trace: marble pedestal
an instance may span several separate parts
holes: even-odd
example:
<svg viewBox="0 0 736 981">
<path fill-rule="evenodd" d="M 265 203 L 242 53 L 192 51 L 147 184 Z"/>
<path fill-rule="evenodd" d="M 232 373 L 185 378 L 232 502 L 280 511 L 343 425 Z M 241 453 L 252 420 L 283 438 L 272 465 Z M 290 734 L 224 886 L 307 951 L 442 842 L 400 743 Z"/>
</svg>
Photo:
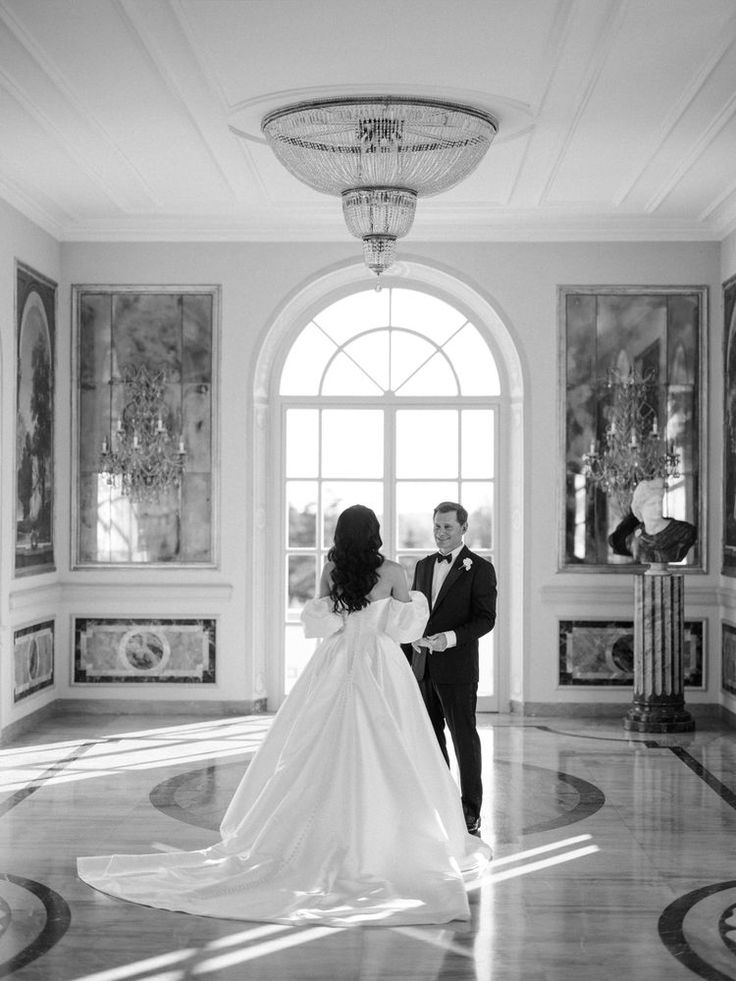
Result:
<svg viewBox="0 0 736 981">
<path fill-rule="evenodd" d="M 687 732 L 695 730 L 695 722 L 685 707 L 683 689 L 683 608 L 684 576 L 670 572 L 666 566 L 652 567 L 646 573 L 635 575 L 634 670 L 634 694 L 633 705 L 624 718 L 624 728 L 630 731 L 664 733 Z"/>
</svg>

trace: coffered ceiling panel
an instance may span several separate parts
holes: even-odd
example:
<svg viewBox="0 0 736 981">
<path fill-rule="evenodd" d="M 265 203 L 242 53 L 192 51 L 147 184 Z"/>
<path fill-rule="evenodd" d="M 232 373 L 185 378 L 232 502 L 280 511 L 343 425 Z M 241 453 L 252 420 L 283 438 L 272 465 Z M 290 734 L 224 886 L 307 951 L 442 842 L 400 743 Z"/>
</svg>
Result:
<svg viewBox="0 0 736 981">
<path fill-rule="evenodd" d="M 419 202 L 412 236 L 427 239 L 718 239 L 736 229 L 736 10 L 729 0 L 433 0 L 219 0 L 0 0 L 0 195 L 62 240 L 107 239 L 340 240 L 347 237 L 338 199 L 321 195 L 300 183 L 279 165 L 259 134 L 263 113 L 286 103 L 317 97 L 390 94 L 433 97 L 475 105 L 497 116 L 500 131 L 477 171 L 451 191 Z"/>
</svg>

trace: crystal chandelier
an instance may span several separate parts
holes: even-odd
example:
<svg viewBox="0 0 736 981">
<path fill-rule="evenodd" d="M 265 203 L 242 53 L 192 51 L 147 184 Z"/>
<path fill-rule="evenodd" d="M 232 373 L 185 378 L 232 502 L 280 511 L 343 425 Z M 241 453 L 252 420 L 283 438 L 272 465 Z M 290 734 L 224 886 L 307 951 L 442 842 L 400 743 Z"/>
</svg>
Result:
<svg viewBox="0 0 736 981">
<path fill-rule="evenodd" d="M 165 368 L 152 369 L 143 364 L 139 366 L 126 365 L 121 371 L 126 400 L 116 427 L 103 440 L 98 469 L 110 485 L 119 484 L 121 491 L 133 501 L 157 501 L 165 490 L 180 485 L 186 452 L 181 435 L 175 450 L 168 424 L 169 409 L 165 401 L 167 374 Z"/>
<path fill-rule="evenodd" d="M 652 404 L 653 374 L 644 376 L 633 370 L 625 374 L 612 370 L 609 374 L 607 384 L 613 395 L 609 418 L 600 448 L 594 439 L 589 452 L 583 456 L 584 473 L 614 497 L 622 513 L 628 513 L 634 488 L 643 479 L 678 477 L 679 454 L 675 452 L 674 443 L 659 431 L 656 408 Z"/>
<path fill-rule="evenodd" d="M 261 128 L 274 153 L 289 172 L 316 191 L 342 197 L 343 216 L 351 234 L 362 239 L 365 264 L 379 276 L 394 262 L 396 240 L 406 235 L 412 226 L 418 197 L 438 194 L 458 184 L 477 167 L 497 132 L 497 122 L 490 114 L 478 108 L 432 100 L 378 96 L 302 102 L 273 110 L 263 118 Z"/>
</svg>

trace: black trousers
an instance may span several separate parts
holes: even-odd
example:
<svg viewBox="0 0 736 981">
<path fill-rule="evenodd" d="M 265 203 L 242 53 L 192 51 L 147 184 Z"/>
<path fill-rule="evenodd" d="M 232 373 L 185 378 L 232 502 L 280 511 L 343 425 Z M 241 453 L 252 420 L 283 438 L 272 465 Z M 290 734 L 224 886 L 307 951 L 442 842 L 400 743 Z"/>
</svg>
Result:
<svg viewBox="0 0 736 981">
<path fill-rule="evenodd" d="M 458 764 L 462 804 L 467 818 L 474 819 L 480 816 L 482 797 L 482 771 L 481 744 L 476 725 L 477 683 L 467 684 L 438 684 L 426 677 L 418 684 L 441 750 L 449 767 L 449 760 L 445 735 L 445 724 L 449 730 Z"/>
</svg>

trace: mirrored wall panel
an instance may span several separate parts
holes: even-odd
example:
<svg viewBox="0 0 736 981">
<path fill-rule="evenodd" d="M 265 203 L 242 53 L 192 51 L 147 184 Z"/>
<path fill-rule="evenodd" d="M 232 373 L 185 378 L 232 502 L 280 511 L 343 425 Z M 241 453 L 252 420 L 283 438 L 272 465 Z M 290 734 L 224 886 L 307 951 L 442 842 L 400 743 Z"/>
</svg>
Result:
<svg viewBox="0 0 736 981">
<path fill-rule="evenodd" d="M 76 497 L 73 511 L 75 566 L 126 565 L 214 565 L 216 560 L 214 529 L 216 420 L 214 390 L 216 328 L 219 304 L 217 288 L 76 286 L 73 293 L 76 391 L 75 433 Z"/>
<path fill-rule="evenodd" d="M 626 549 L 608 540 L 631 521 L 630 503 L 637 467 L 654 467 L 666 482 L 663 515 L 696 526 L 698 539 L 678 565 L 699 570 L 705 567 L 705 491 L 700 447 L 704 446 L 706 287 L 560 287 L 559 294 L 562 463 L 560 567 L 569 570 L 632 571 L 643 568 Z M 604 466 L 609 483 L 599 479 Z"/>
</svg>

